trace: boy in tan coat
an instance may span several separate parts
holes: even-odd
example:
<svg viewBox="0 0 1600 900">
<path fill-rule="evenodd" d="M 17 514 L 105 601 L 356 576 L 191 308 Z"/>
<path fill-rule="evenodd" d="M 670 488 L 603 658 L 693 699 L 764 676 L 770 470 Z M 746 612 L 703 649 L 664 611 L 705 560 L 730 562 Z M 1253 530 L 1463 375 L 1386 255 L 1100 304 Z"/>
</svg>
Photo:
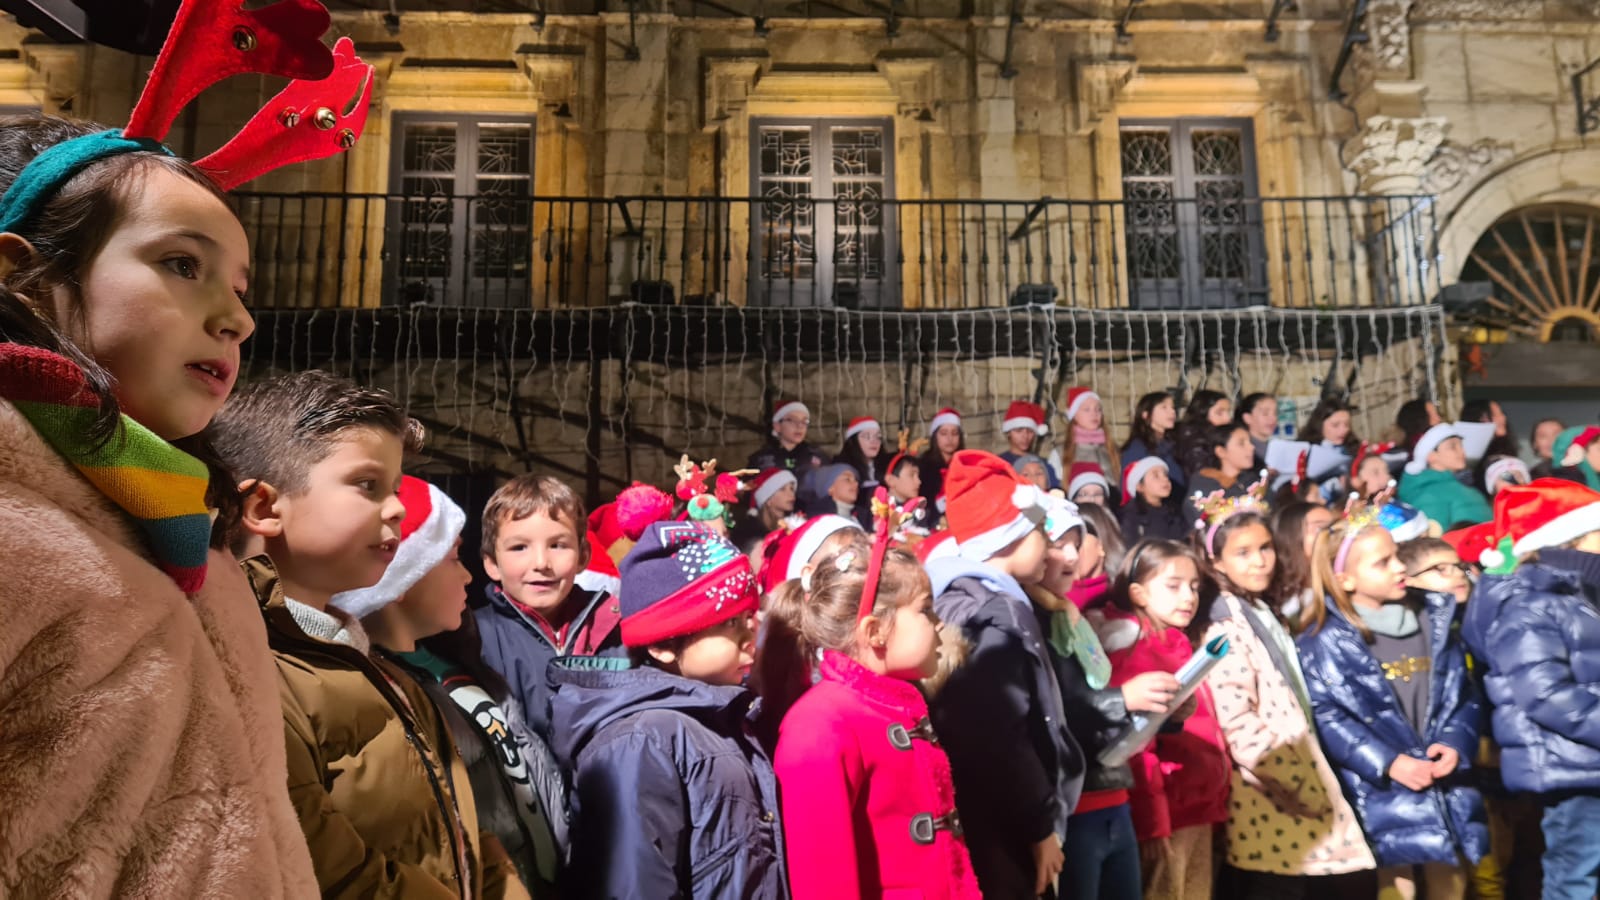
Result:
<svg viewBox="0 0 1600 900">
<path fill-rule="evenodd" d="M 420 428 L 385 395 L 315 370 L 254 383 L 234 395 L 215 422 L 217 447 L 239 479 L 244 502 L 242 545 L 246 574 L 259 600 L 277 662 L 287 747 L 290 796 L 305 832 L 323 897 L 494 898 L 528 896 L 497 842 L 480 834 L 467 774 L 432 702 L 419 686 L 372 649 L 358 622 L 328 605 L 333 594 L 377 583 L 394 555 L 404 509 L 396 495 L 403 453 L 420 446 Z"/>
</svg>

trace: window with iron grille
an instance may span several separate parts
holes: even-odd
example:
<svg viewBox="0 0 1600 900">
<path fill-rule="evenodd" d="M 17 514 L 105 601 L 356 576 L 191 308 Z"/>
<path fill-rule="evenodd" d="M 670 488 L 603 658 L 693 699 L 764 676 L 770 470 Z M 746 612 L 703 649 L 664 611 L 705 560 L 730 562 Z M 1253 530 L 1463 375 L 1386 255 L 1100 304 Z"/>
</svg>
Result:
<svg viewBox="0 0 1600 900">
<path fill-rule="evenodd" d="M 1251 122 L 1243 119 L 1184 119 L 1164 120 L 1122 120 L 1120 136 L 1126 262 L 1131 301 L 1139 308 L 1210 308 L 1268 303 L 1260 207 L 1256 179 Z"/>
<path fill-rule="evenodd" d="M 888 119 L 754 119 L 751 126 L 751 195 L 760 199 L 752 213 L 750 304 L 773 306 L 897 307 L 901 304 L 897 293 L 896 234 L 893 200 L 893 127 Z"/>
<path fill-rule="evenodd" d="M 531 304 L 533 181 L 535 127 L 532 117 L 500 116 L 489 118 L 418 113 L 395 114 L 384 255 L 386 302 L 394 304 L 511 307 Z"/>
</svg>

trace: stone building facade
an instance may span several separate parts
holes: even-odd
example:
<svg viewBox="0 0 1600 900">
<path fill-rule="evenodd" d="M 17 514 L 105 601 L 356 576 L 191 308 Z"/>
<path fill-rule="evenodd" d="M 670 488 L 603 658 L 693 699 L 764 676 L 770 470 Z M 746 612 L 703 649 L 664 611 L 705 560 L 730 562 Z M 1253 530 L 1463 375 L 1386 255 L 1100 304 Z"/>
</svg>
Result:
<svg viewBox="0 0 1600 900">
<path fill-rule="evenodd" d="M 613 0 L 605 9 L 533 2 L 520 12 L 473 11 L 474 3 L 332 3 L 335 35 L 349 35 L 377 72 L 371 118 L 348 157 L 268 175 L 239 204 L 257 247 L 257 304 L 279 318 L 258 366 L 343 366 L 430 405 L 441 454 L 459 468 L 505 473 L 545 462 L 604 491 L 633 477 L 664 479 L 678 451 L 741 457 L 764 436 L 761 407 L 779 394 L 807 398 L 826 444 L 844 419 L 869 413 L 914 430 L 944 404 L 970 410 L 972 443 L 992 444 L 1004 402 L 1022 395 L 1052 400 L 1068 382 L 1093 382 L 1120 433 L 1138 393 L 1167 387 L 1271 390 L 1304 404 L 1351 378 L 1363 434 L 1378 435 L 1397 401 L 1420 393 L 1459 403 L 1455 337 L 1435 301 L 1462 279 L 1497 301 L 1495 333 L 1547 341 L 1563 320 L 1600 326 L 1600 257 L 1575 240 L 1600 197 L 1600 143 L 1579 132 L 1583 102 L 1600 92 L 1600 10 L 1596 0 L 1073 0 Z M 152 61 L 99 47 L 56 44 L 0 16 L 0 105 L 120 122 Z M 279 85 L 238 77 L 209 92 L 181 119 L 169 143 L 186 154 L 220 145 Z M 947 311 L 952 345 L 923 341 L 915 352 L 849 352 L 852 332 L 894 322 L 893 335 Z M 587 334 L 686 344 L 684 355 L 569 354 L 577 310 Z M 771 323 L 786 337 L 717 354 L 730 315 Z M 1529 239 L 1499 253 L 1491 232 L 1533 210 Z M 1543 238 L 1553 222 L 1575 223 L 1560 241 L 1565 259 Z M 478 341 L 525 327 L 503 354 Z M 836 334 L 793 338 L 811 322 Z M 982 323 L 1006 320 L 1006 344 Z M 1543 275 L 1530 254 L 1549 246 Z"/>
</svg>

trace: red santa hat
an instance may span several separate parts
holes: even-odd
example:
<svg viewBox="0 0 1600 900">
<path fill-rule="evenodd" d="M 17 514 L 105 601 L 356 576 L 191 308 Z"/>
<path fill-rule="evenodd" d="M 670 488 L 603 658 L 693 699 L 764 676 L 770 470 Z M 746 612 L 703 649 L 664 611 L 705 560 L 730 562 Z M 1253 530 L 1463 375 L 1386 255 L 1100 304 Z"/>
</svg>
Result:
<svg viewBox="0 0 1600 900">
<path fill-rule="evenodd" d="M 798 577 L 826 538 L 839 531 L 851 528 L 862 530 L 859 523 L 841 516 L 829 514 L 816 516 L 787 531 L 778 531 L 768 536 L 768 543 L 763 547 L 761 571 L 757 575 L 763 591 L 771 592 L 784 582 Z"/>
<path fill-rule="evenodd" d="M 1166 472 L 1168 467 L 1164 460 L 1155 456 L 1147 456 L 1129 464 L 1124 469 L 1122 482 L 1123 492 L 1122 503 L 1127 505 L 1136 494 L 1141 481 L 1153 470 L 1159 468 Z"/>
<path fill-rule="evenodd" d="M 1066 418 L 1070 421 L 1074 418 L 1084 403 L 1091 399 L 1099 401 L 1101 397 L 1089 387 L 1080 387 L 1069 388 L 1067 395 Z"/>
<path fill-rule="evenodd" d="M 935 559 L 946 557 L 958 556 L 959 546 L 950 531 L 936 531 L 929 535 L 916 545 L 914 553 L 920 563 L 925 564 Z"/>
<path fill-rule="evenodd" d="M 1427 457 L 1448 439 L 1460 437 L 1453 423 L 1441 423 L 1430 428 L 1419 438 L 1413 450 L 1411 460 L 1405 465 L 1405 471 L 1412 475 L 1419 475 L 1428 469 Z"/>
<path fill-rule="evenodd" d="M 959 545 L 960 556 L 981 562 L 989 559 L 1040 526 L 1047 516 L 1046 495 L 1034 485 L 1024 480 L 1006 463 L 993 453 L 964 449 L 955 453 L 945 479 L 946 515 L 950 531 Z"/>
<path fill-rule="evenodd" d="M 939 428 L 948 425 L 953 425 L 960 428 L 962 423 L 961 417 L 958 411 L 953 408 L 947 407 L 938 411 L 931 421 L 929 427 L 929 433 L 930 437 L 936 434 Z"/>
<path fill-rule="evenodd" d="M 1441 538 L 1453 547 L 1463 562 L 1481 564 L 1483 554 L 1493 548 L 1495 543 L 1494 523 L 1491 521 L 1445 533 Z"/>
<path fill-rule="evenodd" d="M 862 416 L 850 420 L 844 434 L 844 440 L 848 440 L 858 434 L 872 430 L 876 430 L 882 433 L 881 424 L 871 416 Z"/>
<path fill-rule="evenodd" d="M 465 515 L 462 509 L 437 487 L 412 476 L 402 476 L 398 497 L 406 511 L 400 526 L 400 542 L 394 557 L 378 583 L 370 587 L 335 594 L 330 601 L 331 605 L 357 618 L 363 618 L 402 598 L 420 579 L 451 554 L 465 524 Z"/>
<path fill-rule="evenodd" d="M 788 469 L 770 468 L 760 474 L 753 483 L 752 499 L 757 510 L 762 507 L 787 485 L 797 485 L 797 477 Z"/>
<path fill-rule="evenodd" d="M 1066 492 L 1068 499 L 1074 497 L 1080 488 L 1092 484 L 1099 484 L 1109 497 L 1111 490 L 1109 482 L 1100 466 L 1095 463 L 1079 462 L 1073 464 L 1069 473 L 1068 487 Z"/>
<path fill-rule="evenodd" d="M 1002 426 L 1002 434 L 1019 429 L 1030 429 L 1039 435 L 1045 435 L 1048 431 L 1045 419 L 1045 411 L 1041 405 L 1019 400 L 1009 404 Z"/>
<path fill-rule="evenodd" d="M 611 558 L 595 533 L 590 531 L 585 534 L 590 549 L 587 566 L 575 576 L 575 585 L 591 593 L 606 593 L 616 597 L 620 588 L 620 575 L 616 562 Z"/>
<path fill-rule="evenodd" d="M 1506 556 L 1508 548 L 1511 559 L 1518 560 L 1540 550 L 1565 545 L 1591 532 L 1600 531 L 1600 494 L 1583 485 L 1560 479 L 1544 478 L 1527 485 L 1506 485 L 1494 497 L 1494 534 L 1498 540 L 1496 547 L 1481 553 L 1480 561 L 1488 568 L 1499 568 L 1509 561 Z"/>
<path fill-rule="evenodd" d="M 809 417 L 810 413 L 805 404 L 797 400 L 784 400 L 775 404 L 774 411 L 770 423 L 775 427 L 781 421 L 791 415 L 798 413 Z"/>
</svg>

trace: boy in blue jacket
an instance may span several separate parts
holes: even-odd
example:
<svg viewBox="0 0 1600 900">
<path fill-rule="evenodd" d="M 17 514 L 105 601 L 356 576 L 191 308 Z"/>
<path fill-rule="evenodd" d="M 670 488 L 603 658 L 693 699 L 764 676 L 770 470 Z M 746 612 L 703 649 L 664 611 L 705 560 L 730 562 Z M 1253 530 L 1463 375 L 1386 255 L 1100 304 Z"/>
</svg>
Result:
<svg viewBox="0 0 1600 900">
<path fill-rule="evenodd" d="M 577 667 L 559 658 L 550 664 L 550 681 L 557 687 L 551 710 L 557 752 L 573 775 L 572 860 L 567 881 L 577 896 L 615 898 L 787 898 L 788 892 L 776 780 L 771 763 L 748 728 L 747 715 L 755 696 L 742 686 L 753 661 L 756 586 L 746 557 L 703 522 L 660 522 L 650 525 L 620 565 L 621 630 L 635 667 L 619 671 Z"/>
<path fill-rule="evenodd" d="M 1544 808 L 1544 900 L 1592 900 L 1600 886 L 1600 493 L 1567 481 L 1542 478 L 1527 486 L 1504 486 L 1495 497 L 1494 530 L 1499 546 L 1482 557 L 1491 572 L 1521 561 L 1511 574 L 1489 574 L 1480 581 L 1467 605 L 1462 637 L 1485 668 L 1485 688 L 1493 706 L 1493 734 L 1502 748 L 1501 771 L 1507 789 L 1540 795 Z"/>
<path fill-rule="evenodd" d="M 965 661 L 953 671 L 929 705 L 933 724 L 950 758 L 961 822 L 981 889 L 987 898 L 1051 897 L 1063 864 L 1062 838 L 1084 782 L 1085 757 L 1067 727 L 1061 691 L 1037 616 L 1024 588 L 1043 580 L 1049 542 L 1043 530 L 1047 497 L 993 453 L 963 450 L 954 455 L 945 480 L 946 516 L 959 552 L 927 563 L 939 619 L 959 629 L 969 646 Z"/>
</svg>

